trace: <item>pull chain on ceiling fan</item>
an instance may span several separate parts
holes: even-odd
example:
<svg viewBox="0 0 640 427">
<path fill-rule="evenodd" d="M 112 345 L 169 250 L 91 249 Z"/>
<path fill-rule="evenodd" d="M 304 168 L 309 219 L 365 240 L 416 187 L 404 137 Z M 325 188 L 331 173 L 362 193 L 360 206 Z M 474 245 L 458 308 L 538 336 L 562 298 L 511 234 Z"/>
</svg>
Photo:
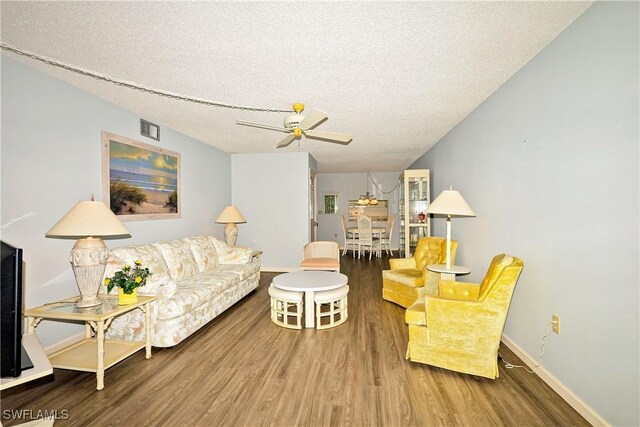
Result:
<svg viewBox="0 0 640 427">
<path fill-rule="evenodd" d="M 277 148 L 282 148 L 287 146 L 295 139 L 300 139 L 303 135 L 308 138 L 346 145 L 352 141 L 352 136 L 339 133 L 320 131 L 313 129 L 328 119 L 327 114 L 317 109 L 311 110 L 309 114 L 303 115 L 301 114 L 304 109 L 304 104 L 298 103 L 292 105 L 295 113 L 287 116 L 284 121 L 284 127 L 275 126 L 239 120 L 236 120 L 236 124 L 289 133 L 286 137 L 278 143 Z"/>
</svg>

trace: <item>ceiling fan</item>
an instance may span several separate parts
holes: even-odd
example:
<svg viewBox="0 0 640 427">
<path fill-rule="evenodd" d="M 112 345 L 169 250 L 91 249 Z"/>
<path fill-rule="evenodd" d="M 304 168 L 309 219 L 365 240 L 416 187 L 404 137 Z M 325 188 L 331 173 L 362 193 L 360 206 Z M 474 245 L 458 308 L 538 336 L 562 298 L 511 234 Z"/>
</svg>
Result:
<svg viewBox="0 0 640 427">
<path fill-rule="evenodd" d="M 328 119 L 327 113 L 317 110 L 311 110 L 309 114 L 305 115 L 301 114 L 304 109 L 304 104 L 297 103 L 292 105 L 295 113 L 286 117 L 284 121 L 284 127 L 280 127 L 257 123 L 238 120 L 235 122 L 239 125 L 248 126 L 289 133 L 276 147 L 281 148 L 288 146 L 294 139 L 300 139 L 303 135 L 308 138 L 321 140 L 346 145 L 350 143 L 353 138 L 349 135 L 330 132 L 318 131 L 314 129 L 317 126 Z"/>
</svg>

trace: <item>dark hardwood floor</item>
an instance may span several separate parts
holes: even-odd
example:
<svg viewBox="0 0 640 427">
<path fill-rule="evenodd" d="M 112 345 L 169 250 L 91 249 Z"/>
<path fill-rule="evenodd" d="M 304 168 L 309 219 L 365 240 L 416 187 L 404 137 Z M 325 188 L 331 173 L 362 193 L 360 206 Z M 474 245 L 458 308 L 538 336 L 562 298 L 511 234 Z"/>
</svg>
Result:
<svg viewBox="0 0 640 427">
<path fill-rule="evenodd" d="M 362 426 L 496 426 L 552 426 L 589 425 L 582 417 L 536 376 L 519 369 L 506 370 L 501 365 L 499 378 L 494 381 L 406 361 L 407 328 L 404 322 L 404 309 L 381 299 L 381 270 L 388 267 L 388 260 L 354 260 L 348 256 L 342 258 L 342 270 L 349 278 L 349 318 L 345 324 L 329 330 L 287 330 L 274 325 L 270 320 L 267 287 L 276 273 L 263 273 L 259 288 L 185 341 L 171 349 L 153 348 L 153 358 L 146 361 L 143 350 L 105 372 L 105 389 L 96 392 L 94 374 L 54 369 L 55 380 L 43 379 L 3 391 L 1 397 L 2 423 L 6 426 L 19 424 L 29 419 L 7 419 L 7 410 L 56 411 L 68 410 L 68 420 L 57 420 L 55 425 L 90 426 L 139 426 L 144 425 L 191 426 L 323 426 L 343 425 Z M 504 345 L 501 351 L 510 362 L 521 363 Z"/>
</svg>

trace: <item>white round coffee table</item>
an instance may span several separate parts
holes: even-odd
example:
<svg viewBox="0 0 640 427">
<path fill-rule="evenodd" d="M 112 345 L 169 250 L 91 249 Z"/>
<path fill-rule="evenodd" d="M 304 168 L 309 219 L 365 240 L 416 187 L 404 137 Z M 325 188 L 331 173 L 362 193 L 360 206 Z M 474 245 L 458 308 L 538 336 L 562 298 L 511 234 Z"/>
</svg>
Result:
<svg viewBox="0 0 640 427">
<path fill-rule="evenodd" d="M 315 328 L 315 320 L 314 311 L 315 307 L 314 300 L 314 292 L 334 289 L 342 287 L 348 283 L 348 279 L 346 275 L 339 273 L 327 271 L 296 271 L 275 276 L 271 284 L 280 289 L 305 293 L 305 302 L 304 306 L 305 316 L 305 328 Z"/>
</svg>

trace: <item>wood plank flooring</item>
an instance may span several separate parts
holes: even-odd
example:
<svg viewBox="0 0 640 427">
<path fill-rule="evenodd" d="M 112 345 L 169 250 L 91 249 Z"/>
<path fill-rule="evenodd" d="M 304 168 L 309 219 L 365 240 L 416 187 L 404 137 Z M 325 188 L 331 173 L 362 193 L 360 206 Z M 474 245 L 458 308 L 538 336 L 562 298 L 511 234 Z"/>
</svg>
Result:
<svg viewBox="0 0 640 427">
<path fill-rule="evenodd" d="M 29 419 L 7 419 L 6 410 L 68 411 L 68 420 L 57 420 L 55 426 L 156 426 L 514 426 L 589 425 L 582 417 L 536 376 L 519 369 L 506 370 L 501 366 L 498 380 L 489 380 L 406 361 L 407 328 L 404 322 L 404 309 L 381 299 L 381 270 L 389 267 L 387 259 L 355 260 L 348 256 L 342 258 L 342 270 L 349 278 L 349 318 L 345 324 L 329 330 L 287 330 L 274 325 L 270 320 L 267 287 L 276 273 L 262 273 L 260 288 L 251 294 L 182 343 L 170 349 L 154 348 L 152 360 L 145 360 L 143 350 L 105 372 L 105 389 L 96 392 L 94 374 L 54 369 L 55 380 L 44 379 L 3 391 L 1 397 L 2 423 L 6 426 L 19 424 Z M 501 353 L 514 364 L 522 362 L 504 346 Z"/>
</svg>

